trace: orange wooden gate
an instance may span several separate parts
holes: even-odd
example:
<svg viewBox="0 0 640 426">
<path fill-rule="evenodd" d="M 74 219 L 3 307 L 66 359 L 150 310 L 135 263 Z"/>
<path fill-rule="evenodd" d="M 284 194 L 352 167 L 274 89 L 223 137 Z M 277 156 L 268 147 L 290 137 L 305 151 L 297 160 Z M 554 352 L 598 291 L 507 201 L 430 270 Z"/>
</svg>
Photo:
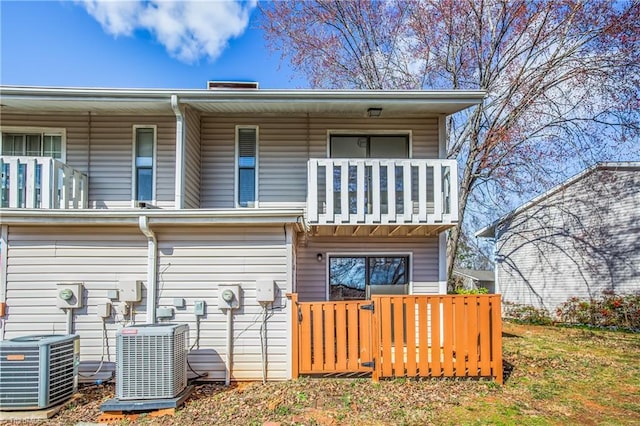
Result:
<svg viewBox="0 0 640 426">
<path fill-rule="evenodd" d="M 297 302 L 297 294 L 293 294 L 293 378 L 303 374 L 327 374 L 371 372 L 374 380 L 384 377 L 492 377 L 502 384 L 502 327 L 499 295 L 374 296 L 368 301 Z"/>
</svg>

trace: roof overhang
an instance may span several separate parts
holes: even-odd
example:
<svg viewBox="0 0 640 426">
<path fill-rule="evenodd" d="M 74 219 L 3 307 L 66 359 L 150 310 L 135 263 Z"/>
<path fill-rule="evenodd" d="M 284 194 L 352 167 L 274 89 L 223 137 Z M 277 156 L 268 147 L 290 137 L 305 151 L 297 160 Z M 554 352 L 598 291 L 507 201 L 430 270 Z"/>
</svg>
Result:
<svg viewBox="0 0 640 426">
<path fill-rule="evenodd" d="M 366 91 L 344 90 L 201 90 L 70 88 L 2 86 L 0 90 L 0 101 L 2 113 L 41 112 L 77 113 L 82 112 L 131 114 L 172 114 L 170 98 L 175 94 L 181 103 L 205 113 L 282 114 L 312 114 L 365 117 L 369 108 L 382 108 L 382 117 L 392 117 L 414 115 L 452 114 L 482 102 L 486 95 L 486 91 Z"/>
<path fill-rule="evenodd" d="M 186 225 L 220 225 L 224 226 L 235 225 L 243 226 L 260 225 L 279 225 L 290 223 L 302 225 L 303 209 L 207 209 L 185 210 L 149 209 L 129 209 L 123 210 L 89 209 L 52 210 L 46 209 L 0 209 L 0 216 L 4 225 L 74 225 L 79 226 L 92 225 L 132 225 L 137 226 L 140 216 L 148 216 L 149 226 Z"/>
</svg>

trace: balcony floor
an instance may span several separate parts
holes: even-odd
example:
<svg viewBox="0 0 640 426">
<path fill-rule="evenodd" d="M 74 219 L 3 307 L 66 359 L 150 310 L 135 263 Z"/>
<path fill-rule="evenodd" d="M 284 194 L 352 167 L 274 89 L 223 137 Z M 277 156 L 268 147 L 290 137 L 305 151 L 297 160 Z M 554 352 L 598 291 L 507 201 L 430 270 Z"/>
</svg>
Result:
<svg viewBox="0 0 640 426">
<path fill-rule="evenodd" d="M 331 237 L 423 237 L 436 236 L 440 233 L 455 226 L 454 224 L 406 225 L 387 224 L 385 225 L 315 225 L 311 226 L 310 234 L 313 236 L 324 237 L 324 236 Z"/>
</svg>

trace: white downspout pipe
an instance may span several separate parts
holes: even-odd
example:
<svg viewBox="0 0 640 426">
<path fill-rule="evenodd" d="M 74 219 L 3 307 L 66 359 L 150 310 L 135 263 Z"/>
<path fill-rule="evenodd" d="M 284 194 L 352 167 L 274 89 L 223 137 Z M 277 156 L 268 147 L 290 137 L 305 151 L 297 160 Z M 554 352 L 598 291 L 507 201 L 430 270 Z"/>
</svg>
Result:
<svg viewBox="0 0 640 426">
<path fill-rule="evenodd" d="M 226 309 L 226 363 L 225 380 L 225 384 L 227 387 L 230 386 L 231 379 L 232 363 L 233 362 L 232 351 L 233 329 L 232 318 L 233 314 L 232 309 Z"/>
<path fill-rule="evenodd" d="M 184 165 L 186 130 L 184 117 L 179 105 L 179 100 L 177 95 L 171 95 L 171 106 L 176 117 L 176 145 L 175 168 L 175 209 L 184 209 Z"/>
<path fill-rule="evenodd" d="M 157 240 L 154 232 L 150 228 L 148 218 L 147 216 L 139 216 L 139 227 L 141 232 L 147 237 L 148 243 L 147 268 L 147 324 L 154 324 L 156 321 L 156 309 L 157 287 Z"/>
</svg>

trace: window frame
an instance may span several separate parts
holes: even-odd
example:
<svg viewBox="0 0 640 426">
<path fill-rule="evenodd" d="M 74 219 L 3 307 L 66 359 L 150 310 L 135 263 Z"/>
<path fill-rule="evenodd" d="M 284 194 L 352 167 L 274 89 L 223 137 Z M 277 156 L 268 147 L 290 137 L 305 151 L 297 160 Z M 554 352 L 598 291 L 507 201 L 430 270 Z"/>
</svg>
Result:
<svg viewBox="0 0 640 426">
<path fill-rule="evenodd" d="M 408 273 L 407 281 L 408 290 L 408 294 L 413 294 L 413 253 L 411 252 L 375 251 L 377 252 L 326 252 L 325 257 L 325 300 L 330 301 L 330 259 L 333 257 L 363 257 L 366 259 L 373 257 L 403 257 L 408 259 L 408 263 L 407 267 Z M 368 267 L 368 260 L 365 260 L 365 267 Z M 367 283 L 365 283 L 365 295 L 366 293 L 366 289 Z"/>
<path fill-rule="evenodd" d="M 136 124 L 132 126 L 132 147 L 131 162 L 132 166 L 131 181 L 131 191 L 132 207 L 136 207 L 137 202 L 142 201 L 149 202 L 152 204 L 156 204 L 157 194 L 156 187 L 157 165 L 157 154 L 158 138 L 157 125 L 151 124 Z M 138 167 L 136 166 L 137 148 L 137 129 L 153 129 L 153 146 L 152 169 L 152 200 L 137 200 L 137 175 Z"/>
<path fill-rule="evenodd" d="M 44 149 L 44 136 L 61 136 L 61 157 L 54 159 L 66 164 L 67 150 L 67 141 L 66 128 L 62 128 L 31 126 L 0 126 L 0 154 L 2 150 L 3 139 L 2 135 L 6 133 L 11 134 L 18 134 L 22 135 L 37 134 L 41 134 L 41 153 Z M 37 157 L 45 157 L 43 154 Z M 26 154 L 19 156 L 27 156 Z"/>
<path fill-rule="evenodd" d="M 235 208 L 240 208 L 244 209 L 251 208 L 259 208 L 259 149 L 260 145 L 259 143 L 260 137 L 258 125 L 235 125 L 235 149 L 234 172 L 234 204 Z M 239 137 L 240 131 L 244 129 L 251 129 L 255 130 L 255 145 L 254 188 L 255 193 L 254 196 L 254 203 L 253 207 L 245 206 L 241 206 L 239 198 L 240 170 L 239 159 L 240 149 L 239 145 L 240 141 Z"/>
<path fill-rule="evenodd" d="M 407 159 L 413 159 L 413 139 L 412 130 L 404 130 L 400 129 L 396 130 L 357 130 L 349 129 L 345 130 L 335 129 L 327 130 L 326 143 L 326 158 L 335 158 L 331 156 L 331 138 L 334 136 L 349 136 L 353 137 L 358 136 L 366 137 L 377 136 L 405 136 L 408 140 L 408 155 Z"/>
</svg>

